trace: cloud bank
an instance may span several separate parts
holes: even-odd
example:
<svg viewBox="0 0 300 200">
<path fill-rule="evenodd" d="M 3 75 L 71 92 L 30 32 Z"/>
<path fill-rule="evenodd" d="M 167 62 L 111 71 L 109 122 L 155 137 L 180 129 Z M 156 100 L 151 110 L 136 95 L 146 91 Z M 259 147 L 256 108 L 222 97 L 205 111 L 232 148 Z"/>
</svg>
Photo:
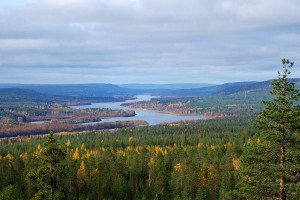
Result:
<svg viewBox="0 0 300 200">
<path fill-rule="evenodd" d="M 293 77 L 300 77 L 300 38 L 300 0 L 251 0 L 245 1 L 233 0 L 122 0 L 15 0 L 0 3 L 0 82 L 43 83 L 153 83 L 197 82 L 216 83 L 252 80 L 263 80 L 276 78 L 276 71 L 280 69 L 280 58 L 287 57 L 294 61 Z"/>
</svg>

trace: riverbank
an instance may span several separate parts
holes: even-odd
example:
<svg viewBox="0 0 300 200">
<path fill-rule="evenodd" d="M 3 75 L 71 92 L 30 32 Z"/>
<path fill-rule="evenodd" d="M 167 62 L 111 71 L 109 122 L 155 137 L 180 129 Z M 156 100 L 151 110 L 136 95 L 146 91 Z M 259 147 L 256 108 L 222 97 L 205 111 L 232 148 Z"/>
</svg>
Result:
<svg viewBox="0 0 300 200">
<path fill-rule="evenodd" d="M 50 132 L 50 131 L 57 132 L 61 132 L 65 131 L 69 132 L 76 131 L 89 131 L 102 130 L 119 128 L 128 127 L 143 126 L 150 125 L 145 121 L 139 120 L 136 120 L 132 121 L 124 121 L 106 122 L 87 125 L 71 124 L 50 124 L 46 123 L 42 124 L 20 124 L 9 127 L 1 128 L 0 131 L 0 138 L 13 137 L 21 136 L 36 135 L 46 134 Z"/>
<path fill-rule="evenodd" d="M 129 100 L 125 102 L 119 103 L 121 102 L 98 103 L 95 103 L 91 105 L 75 106 L 71 108 L 75 108 L 77 109 L 96 108 L 100 108 L 121 109 L 127 111 L 129 110 L 133 110 L 136 114 L 135 116 L 129 117 L 128 118 L 120 117 L 108 118 L 98 122 L 92 122 L 88 124 L 90 124 L 106 122 L 121 121 L 134 120 L 142 120 L 146 121 L 151 125 L 155 125 L 163 123 L 170 123 L 183 120 L 194 120 L 205 119 L 205 117 L 201 115 L 194 115 L 182 113 L 179 115 L 177 114 L 158 111 L 151 109 L 143 109 L 130 107 L 126 107 L 123 105 L 129 104 L 133 104 L 143 102 L 148 102 L 153 98 L 157 98 L 159 97 L 148 95 L 138 95 L 135 100 Z"/>
<path fill-rule="evenodd" d="M 104 102 L 100 103 L 94 103 L 87 105 L 80 105 L 68 107 L 67 108 L 56 104 L 56 107 L 53 107 L 51 112 L 38 116 L 33 116 L 26 119 L 34 123 L 30 123 L 20 122 L 16 124 L 0 124 L 0 137 L 14 137 L 20 135 L 29 135 L 46 134 L 51 130 L 55 132 L 68 131 L 100 130 L 136 126 L 155 125 L 165 123 L 171 123 L 180 121 L 184 121 L 205 119 L 205 116 L 177 115 L 158 111 L 148 110 L 133 109 L 122 106 L 122 102 Z M 135 97 L 136 99 L 132 100 L 128 100 L 124 103 L 131 103 L 141 101 L 148 101 L 154 96 L 146 95 L 140 95 Z"/>
</svg>

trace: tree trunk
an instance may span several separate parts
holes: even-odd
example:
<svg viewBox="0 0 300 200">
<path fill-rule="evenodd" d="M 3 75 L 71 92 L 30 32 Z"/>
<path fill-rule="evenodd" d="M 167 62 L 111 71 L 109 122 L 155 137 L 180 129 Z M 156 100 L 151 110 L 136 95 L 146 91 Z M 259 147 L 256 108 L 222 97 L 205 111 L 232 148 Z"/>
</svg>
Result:
<svg viewBox="0 0 300 200">
<path fill-rule="evenodd" d="M 279 196 L 280 200 L 286 200 L 286 194 L 284 186 L 285 184 L 284 170 L 285 154 L 285 146 L 281 146 L 280 151 L 280 166 L 281 170 L 280 175 L 280 192 Z"/>
<path fill-rule="evenodd" d="M 285 173 L 284 169 L 285 157 L 286 137 L 286 133 L 285 128 L 286 130 L 285 121 L 286 120 L 280 120 L 281 126 L 282 139 L 281 143 L 280 152 L 280 187 L 279 196 L 280 200 L 286 200 L 286 192 L 284 187 L 285 185 Z M 285 64 L 284 63 L 284 67 L 283 82 L 282 95 L 281 95 L 284 99 L 282 102 L 282 117 L 287 112 L 286 110 L 286 106 L 285 101 L 287 98 L 287 72 L 288 72 Z"/>
</svg>

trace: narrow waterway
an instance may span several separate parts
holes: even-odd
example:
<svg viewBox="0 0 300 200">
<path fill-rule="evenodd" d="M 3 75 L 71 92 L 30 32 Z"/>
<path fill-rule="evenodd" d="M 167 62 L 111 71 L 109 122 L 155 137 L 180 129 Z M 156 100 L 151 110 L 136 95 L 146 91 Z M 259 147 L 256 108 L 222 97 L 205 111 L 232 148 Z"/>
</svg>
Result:
<svg viewBox="0 0 300 200">
<path fill-rule="evenodd" d="M 130 117 L 116 117 L 105 119 L 101 119 L 103 120 L 98 122 L 94 122 L 82 123 L 85 124 L 92 124 L 104 122 L 126 121 L 135 120 L 142 120 L 147 121 L 150 125 L 154 125 L 162 123 L 169 123 L 184 120 L 195 120 L 204 119 L 204 117 L 202 116 L 186 116 L 170 114 L 155 111 L 138 109 L 128 108 L 120 105 L 125 102 L 107 102 L 105 103 L 94 103 L 90 105 L 85 105 L 71 106 L 71 108 L 79 109 L 92 108 L 109 108 L 113 109 L 134 110 L 136 114 L 137 115 Z M 150 98 L 155 98 L 154 96 L 146 95 L 138 95 L 136 100 L 127 100 L 126 103 L 133 102 L 144 101 L 148 101 L 152 99 Z"/>
</svg>

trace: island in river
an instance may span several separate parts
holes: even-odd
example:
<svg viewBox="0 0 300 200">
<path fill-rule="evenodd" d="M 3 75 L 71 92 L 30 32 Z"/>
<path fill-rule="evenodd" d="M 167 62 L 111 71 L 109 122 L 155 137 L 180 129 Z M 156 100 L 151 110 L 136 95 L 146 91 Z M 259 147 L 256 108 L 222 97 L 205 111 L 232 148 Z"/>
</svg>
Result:
<svg viewBox="0 0 300 200">
<path fill-rule="evenodd" d="M 149 101 L 153 98 L 159 98 L 154 96 L 148 95 L 139 95 L 133 100 L 127 100 L 124 102 L 114 102 L 94 103 L 89 105 L 85 105 L 71 106 L 72 108 L 79 109 L 98 108 L 121 109 L 127 112 L 127 111 L 132 110 L 134 111 L 136 115 L 124 118 L 125 117 L 117 117 L 102 119 L 101 121 L 84 123 L 89 125 L 99 123 L 119 121 L 127 121 L 142 120 L 146 121 L 149 125 L 155 125 L 163 123 L 170 123 L 178 121 L 185 121 L 205 119 L 205 117 L 201 115 L 184 115 L 181 113 L 179 114 L 157 111 L 143 108 L 127 107 L 124 106 L 131 104 L 138 102 L 145 102 Z"/>
<path fill-rule="evenodd" d="M 164 123 L 170 123 L 178 121 L 184 121 L 204 119 L 204 116 L 192 116 L 171 114 L 157 111 L 134 108 L 130 108 L 122 106 L 122 103 L 132 103 L 142 101 L 148 101 L 153 97 L 149 95 L 139 95 L 133 100 L 128 100 L 124 102 L 111 102 L 93 103 L 86 105 L 66 106 L 62 104 L 54 104 L 46 108 L 48 111 L 38 115 L 27 116 L 25 120 L 19 120 L 19 123 L 9 124 L 1 124 L 0 137 L 14 137 L 20 135 L 34 135 L 47 133 L 51 130 L 55 132 L 70 131 L 98 130 L 137 126 L 154 125 Z"/>
</svg>

